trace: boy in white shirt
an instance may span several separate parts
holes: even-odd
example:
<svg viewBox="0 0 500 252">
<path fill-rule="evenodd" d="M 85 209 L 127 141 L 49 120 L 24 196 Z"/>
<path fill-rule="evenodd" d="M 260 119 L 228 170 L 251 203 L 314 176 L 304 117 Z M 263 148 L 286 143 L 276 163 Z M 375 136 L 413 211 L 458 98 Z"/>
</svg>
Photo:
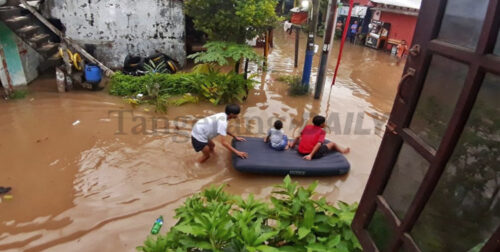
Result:
<svg viewBox="0 0 500 252">
<path fill-rule="evenodd" d="M 202 152 L 203 156 L 198 159 L 198 163 L 203 163 L 210 157 L 210 153 L 214 151 L 215 145 L 212 139 L 221 134 L 220 140 L 221 144 L 236 155 L 242 158 L 247 158 L 248 154 L 244 152 L 241 152 L 232 147 L 230 143 L 226 142 L 225 136 L 229 135 L 238 141 L 245 141 L 245 139 L 234 135 L 227 131 L 227 121 L 236 118 L 240 112 L 240 107 L 237 105 L 227 105 L 225 109 L 225 113 L 219 113 L 204 118 L 197 121 L 193 127 L 191 134 L 192 146 L 196 152 Z"/>
</svg>

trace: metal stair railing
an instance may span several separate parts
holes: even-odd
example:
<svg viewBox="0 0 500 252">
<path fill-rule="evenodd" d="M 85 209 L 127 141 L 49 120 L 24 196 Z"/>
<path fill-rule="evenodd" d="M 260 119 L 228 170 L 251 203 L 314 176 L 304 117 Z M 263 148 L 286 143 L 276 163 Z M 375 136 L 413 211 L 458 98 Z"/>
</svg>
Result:
<svg viewBox="0 0 500 252">
<path fill-rule="evenodd" d="M 48 28 L 58 36 L 62 39 L 61 40 L 68 44 L 84 57 L 87 60 L 99 66 L 105 73 L 109 77 L 115 73 L 109 68 L 96 59 L 86 51 L 70 38 L 66 36 L 58 29 L 54 26 L 34 8 L 28 4 L 26 0 L 20 0 L 20 1 L 28 11 L 29 11 Z"/>
</svg>

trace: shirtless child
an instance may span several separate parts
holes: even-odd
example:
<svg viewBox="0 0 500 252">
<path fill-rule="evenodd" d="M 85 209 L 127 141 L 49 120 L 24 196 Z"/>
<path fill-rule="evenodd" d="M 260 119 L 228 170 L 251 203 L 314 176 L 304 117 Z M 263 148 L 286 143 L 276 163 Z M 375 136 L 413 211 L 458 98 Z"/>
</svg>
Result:
<svg viewBox="0 0 500 252">
<path fill-rule="evenodd" d="M 219 113 L 204 118 L 197 121 L 193 127 L 191 134 L 191 139 L 193 148 L 197 152 L 201 151 L 203 155 L 198 160 L 199 163 L 203 163 L 210 158 L 210 154 L 214 152 L 215 145 L 212 139 L 220 135 L 220 143 L 226 148 L 241 158 L 247 158 L 248 154 L 244 152 L 241 152 L 232 147 L 230 143 L 226 141 L 226 135 L 228 135 L 239 141 L 246 141 L 245 139 L 234 135 L 227 131 L 227 121 L 236 118 L 240 112 L 240 107 L 237 105 L 227 105 L 225 109 L 225 113 Z"/>
</svg>

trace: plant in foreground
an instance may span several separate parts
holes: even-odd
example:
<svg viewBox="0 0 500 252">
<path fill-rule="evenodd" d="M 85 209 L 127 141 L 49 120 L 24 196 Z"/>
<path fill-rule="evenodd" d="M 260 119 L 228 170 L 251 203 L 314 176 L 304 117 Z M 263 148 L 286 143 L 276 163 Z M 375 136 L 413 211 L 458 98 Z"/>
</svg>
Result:
<svg viewBox="0 0 500 252">
<path fill-rule="evenodd" d="M 337 207 L 328 204 L 324 197 L 316 201 L 313 197 L 317 182 L 306 188 L 301 187 L 287 176 L 282 184 L 275 187 L 270 199 L 270 203 L 255 199 L 252 194 L 245 199 L 239 196 L 230 195 L 223 191 L 223 186 L 210 188 L 187 199 L 184 204 L 176 210 L 177 224 L 171 228 L 168 234 L 148 237 L 143 246 L 138 247 L 138 251 L 180 251 L 224 251 L 273 252 L 277 251 L 292 252 L 336 251 L 343 252 L 361 251 L 361 247 L 350 226 L 358 205 L 339 202 Z"/>
</svg>

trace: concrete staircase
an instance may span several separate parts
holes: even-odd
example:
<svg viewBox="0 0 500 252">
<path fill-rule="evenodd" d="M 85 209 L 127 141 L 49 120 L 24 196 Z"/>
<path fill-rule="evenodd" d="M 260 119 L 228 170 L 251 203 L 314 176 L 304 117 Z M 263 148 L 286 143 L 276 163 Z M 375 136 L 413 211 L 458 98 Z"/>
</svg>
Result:
<svg viewBox="0 0 500 252">
<path fill-rule="evenodd" d="M 43 65 L 46 69 L 61 63 L 62 59 L 59 54 L 59 50 L 60 38 L 50 30 L 41 22 L 27 10 L 18 6 L 18 1 L 10 1 L 5 5 L 0 7 L 0 21 L 1 21 L 36 51 L 46 59 Z"/>
</svg>

